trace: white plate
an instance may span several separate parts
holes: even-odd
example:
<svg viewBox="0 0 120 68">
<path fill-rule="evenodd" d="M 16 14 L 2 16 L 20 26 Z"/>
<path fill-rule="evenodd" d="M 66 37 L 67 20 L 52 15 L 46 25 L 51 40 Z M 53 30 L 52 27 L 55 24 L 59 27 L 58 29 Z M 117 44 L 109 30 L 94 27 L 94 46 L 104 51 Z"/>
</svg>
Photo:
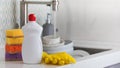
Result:
<svg viewBox="0 0 120 68">
<path fill-rule="evenodd" d="M 44 51 L 50 54 L 60 52 L 66 52 L 70 54 L 73 52 L 73 48 L 69 48 L 71 49 L 68 49 L 64 50 L 66 49 L 62 50 L 52 50 L 51 51 L 49 50 Z"/>
<path fill-rule="evenodd" d="M 71 55 L 76 59 L 82 57 L 89 56 L 90 55 L 87 51 L 81 50 L 74 50 L 74 51 Z"/>
<path fill-rule="evenodd" d="M 49 51 L 53 51 L 62 50 L 71 49 L 72 48 L 73 50 L 73 45 L 74 45 L 72 41 L 71 41 L 66 44 L 66 39 L 64 43 L 64 40 L 63 43 L 59 43 L 61 44 L 54 46 L 56 45 L 52 46 L 51 45 L 47 46 L 43 45 L 43 50 L 44 50 L 47 51 L 45 50 Z"/>
</svg>

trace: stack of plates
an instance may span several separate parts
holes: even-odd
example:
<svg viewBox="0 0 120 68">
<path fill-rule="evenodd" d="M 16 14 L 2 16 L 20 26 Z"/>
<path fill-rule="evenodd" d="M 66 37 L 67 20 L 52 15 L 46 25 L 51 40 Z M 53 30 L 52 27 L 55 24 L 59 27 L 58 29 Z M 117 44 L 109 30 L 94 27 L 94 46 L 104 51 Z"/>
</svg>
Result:
<svg viewBox="0 0 120 68">
<path fill-rule="evenodd" d="M 43 46 L 43 50 L 48 53 L 53 53 L 62 52 L 66 52 L 70 54 L 73 53 L 73 49 L 74 51 L 73 46 L 73 42 L 69 40 L 66 40 L 64 41 L 65 43 L 61 45 L 60 44 L 55 46 L 49 46 L 51 47 L 45 46 Z"/>
<path fill-rule="evenodd" d="M 59 36 L 55 37 L 51 36 L 46 36 L 44 37 L 43 38 L 43 50 L 48 53 L 51 54 L 52 53 L 63 52 L 67 52 L 67 53 L 72 55 L 75 59 L 79 59 L 80 57 L 84 57 L 90 55 L 89 53 L 83 50 L 74 50 L 73 44 L 74 45 L 72 41 L 68 40 L 61 40 Z"/>
</svg>

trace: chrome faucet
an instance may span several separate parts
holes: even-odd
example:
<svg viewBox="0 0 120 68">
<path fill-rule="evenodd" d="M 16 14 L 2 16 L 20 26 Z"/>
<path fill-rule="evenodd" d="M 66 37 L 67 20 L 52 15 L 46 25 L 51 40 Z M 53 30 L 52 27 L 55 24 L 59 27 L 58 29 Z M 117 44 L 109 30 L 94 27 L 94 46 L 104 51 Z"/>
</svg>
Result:
<svg viewBox="0 0 120 68">
<path fill-rule="evenodd" d="M 27 19 L 28 13 L 28 4 L 46 4 L 47 6 L 51 6 L 53 11 L 57 11 L 58 10 L 58 6 L 59 2 L 58 0 L 46 1 L 28 1 L 22 0 L 20 3 L 20 27 L 21 27 L 27 23 L 28 21 L 28 17 Z"/>
</svg>

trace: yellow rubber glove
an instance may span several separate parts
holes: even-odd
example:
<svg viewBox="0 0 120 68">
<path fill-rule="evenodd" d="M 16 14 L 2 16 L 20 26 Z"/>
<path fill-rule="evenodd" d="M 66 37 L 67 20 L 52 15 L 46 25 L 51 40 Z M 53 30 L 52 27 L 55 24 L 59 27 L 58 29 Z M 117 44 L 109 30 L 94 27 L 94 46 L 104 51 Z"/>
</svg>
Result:
<svg viewBox="0 0 120 68">
<path fill-rule="evenodd" d="M 45 52 L 43 52 L 42 61 L 47 64 L 59 65 L 63 65 L 72 63 L 76 63 L 76 60 L 70 55 L 65 52 L 61 52 L 52 54 L 48 54 Z"/>
</svg>

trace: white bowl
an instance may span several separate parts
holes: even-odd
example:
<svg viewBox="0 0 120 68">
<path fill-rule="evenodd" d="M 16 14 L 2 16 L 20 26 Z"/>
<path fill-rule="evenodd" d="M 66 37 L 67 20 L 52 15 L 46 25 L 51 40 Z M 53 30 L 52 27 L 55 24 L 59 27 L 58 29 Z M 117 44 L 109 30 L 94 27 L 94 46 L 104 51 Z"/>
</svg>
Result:
<svg viewBox="0 0 120 68">
<path fill-rule="evenodd" d="M 53 35 L 48 35 L 50 36 L 45 36 L 41 39 L 43 39 L 43 44 L 50 45 L 56 44 L 60 43 L 60 36 L 53 37 L 55 36 Z"/>
<path fill-rule="evenodd" d="M 43 47 L 46 48 L 50 48 L 59 46 L 63 46 L 65 42 L 63 41 L 65 40 L 60 39 L 62 40 L 58 43 L 54 44 L 43 44 Z"/>
</svg>

